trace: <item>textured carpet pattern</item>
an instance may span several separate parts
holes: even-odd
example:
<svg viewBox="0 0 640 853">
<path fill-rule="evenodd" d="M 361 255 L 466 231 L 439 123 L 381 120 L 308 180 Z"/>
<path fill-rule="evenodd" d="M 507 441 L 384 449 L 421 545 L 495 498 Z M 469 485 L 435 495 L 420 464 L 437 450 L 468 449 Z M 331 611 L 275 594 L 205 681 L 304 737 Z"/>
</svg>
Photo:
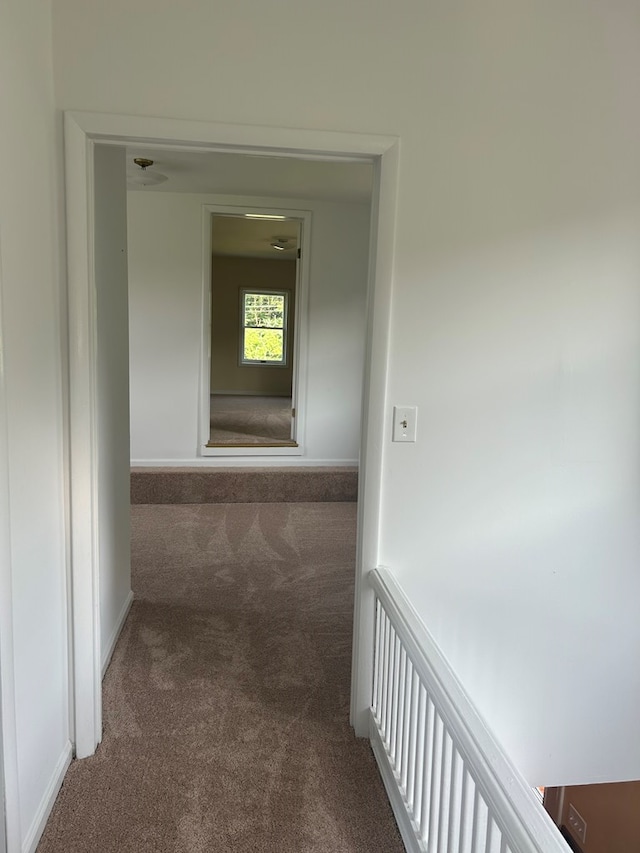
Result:
<svg viewBox="0 0 640 853">
<path fill-rule="evenodd" d="M 134 853 L 210 853 L 216 851 L 299 853 L 401 852 L 403 847 L 368 743 L 356 740 L 348 723 L 353 586 L 355 505 L 350 503 L 133 506 L 133 557 L 135 602 L 104 681 L 105 737 L 95 756 L 72 764 L 40 845 L 38 853 Z"/>
<path fill-rule="evenodd" d="M 242 468 L 132 468 L 131 473 L 131 504 L 150 503 L 176 504 L 187 503 L 221 503 L 357 501 L 358 475 L 357 469 L 352 467 Z"/>
<path fill-rule="evenodd" d="M 291 421 L 292 401 L 291 397 L 224 395 L 211 395 L 210 430 L 210 444 L 227 446 L 250 445 L 262 446 L 291 444 Z"/>
</svg>

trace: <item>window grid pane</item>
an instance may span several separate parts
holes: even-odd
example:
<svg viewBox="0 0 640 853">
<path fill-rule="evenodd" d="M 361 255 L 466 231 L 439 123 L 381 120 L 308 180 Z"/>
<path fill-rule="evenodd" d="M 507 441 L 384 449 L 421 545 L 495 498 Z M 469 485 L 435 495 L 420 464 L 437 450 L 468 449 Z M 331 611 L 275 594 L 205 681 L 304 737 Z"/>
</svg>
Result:
<svg viewBox="0 0 640 853">
<path fill-rule="evenodd" d="M 287 300 L 286 293 L 245 292 L 242 295 L 242 340 L 241 359 L 243 363 L 260 363 L 284 365 L 286 361 L 286 343 L 285 339 Z"/>
<path fill-rule="evenodd" d="M 258 328 L 284 328 L 285 295 L 246 293 L 244 297 L 244 326 Z"/>
<path fill-rule="evenodd" d="M 283 359 L 283 331 L 274 329 L 245 328 L 244 353 L 245 360 L 258 361 L 270 361 L 281 362 Z"/>
</svg>

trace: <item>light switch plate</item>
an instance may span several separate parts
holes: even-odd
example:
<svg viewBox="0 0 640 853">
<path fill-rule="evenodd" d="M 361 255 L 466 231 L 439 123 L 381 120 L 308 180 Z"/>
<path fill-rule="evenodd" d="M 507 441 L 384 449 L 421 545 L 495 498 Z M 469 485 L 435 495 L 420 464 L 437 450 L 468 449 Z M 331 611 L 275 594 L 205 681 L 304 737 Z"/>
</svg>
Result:
<svg viewBox="0 0 640 853">
<path fill-rule="evenodd" d="M 395 406 L 393 412 L 393 442 L 416 442 L 417 420 L 417 407 L 409 407 Z"/>
</svg>

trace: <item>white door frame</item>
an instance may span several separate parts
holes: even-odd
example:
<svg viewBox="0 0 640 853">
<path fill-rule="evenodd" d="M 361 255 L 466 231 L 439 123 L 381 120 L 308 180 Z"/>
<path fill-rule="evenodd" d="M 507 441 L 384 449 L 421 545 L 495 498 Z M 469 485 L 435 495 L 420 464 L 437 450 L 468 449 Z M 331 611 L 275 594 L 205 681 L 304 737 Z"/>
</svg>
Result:
<svg viewBox="0 0 640 853">
<path fill-rule="evenodd" d="M 14 677 L 12 571 L 9 486 L 9 452 L 7 440 L 7 412 L 5 392 L 4 355 L 2 349 L 2 283 L 0 280 L 0 853 L 10 850 L 20 850 L 21 839 L 17 747 L 15 682 Z M 3 270 L 0 262 L 0 276 Z"/>
<path fill-rule="evenodd" d="M 311 232 L 312 214 L 302 206 L 298 208 L 280 199 L 274 200 L 280 203 L 269 206 L 263 203 L 249 204 L 238 196 L 237 203 L 218 204 L 214 202 L 203 205 L 203 223 L 202 340 L 201 344 L 199 438 L 198 455 L 211 458 L 259 456 L 303 456 L 306 428 L 306 394 L 308 355 L 308 300 L 310 276 L 310 254 L 307 250 Z M 292 390 L 292 405 L 296 410 L 295 426 L 297 447 L 206 447 L 210 437 L 210 393 L 212 286 L 212 240 L 211 217 L 215 215 L 228 215 L 239 216 L 252 211 L 272 215 L 284 215 L 300 222 L 301 235 L 300 246 L 300 262 L 297 267 L 296 276 Z"/>
<path fill-rule="evenodd" d="M 366 573 L 377 565 L 383 443 L 386 437 L 385 408 L 399 141 L 397 137 L 203 122 L 69 111 L 65 115 L 65 156 L 70 365 L 70 447 L 72 592 L 69 604 L 72 619 L 75 745 L 78 758 L 93 754 L 102 736 L 100 633 L 97 490 L 98 468 L 97 441 L 96 324 L 96 300 L 94 270 L 94 190 L 93 157 L 95 144 L 160 145 L 203 151 L 224 151 L 328 160 L 373 160 L 375 171 L 370 248 L 366 360 L 365 365 L 358 519 L 358 550 L 355 597 L 351 721 L 359 737 L 368 735 L 367 712 L 370 703 L 373 666 L 373 594 L 366 581 Z"/>
</svg>

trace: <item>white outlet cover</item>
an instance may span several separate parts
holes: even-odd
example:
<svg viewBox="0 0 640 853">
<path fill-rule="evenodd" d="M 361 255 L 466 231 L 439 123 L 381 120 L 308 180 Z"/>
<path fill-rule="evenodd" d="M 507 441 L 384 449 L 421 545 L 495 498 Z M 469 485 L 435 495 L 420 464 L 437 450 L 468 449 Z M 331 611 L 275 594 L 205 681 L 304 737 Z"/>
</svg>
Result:
<svg viewBox="0 0 640 853">
<path fill-rule="evenodd" d="M 569 805 L 568 820 L 569 826 L 572 833 L 578 841 L 585 843 L 586 839 L 586 829 L 587 827 L 585 819 L 580 815 L 572 804 Z"/>
</svg>

